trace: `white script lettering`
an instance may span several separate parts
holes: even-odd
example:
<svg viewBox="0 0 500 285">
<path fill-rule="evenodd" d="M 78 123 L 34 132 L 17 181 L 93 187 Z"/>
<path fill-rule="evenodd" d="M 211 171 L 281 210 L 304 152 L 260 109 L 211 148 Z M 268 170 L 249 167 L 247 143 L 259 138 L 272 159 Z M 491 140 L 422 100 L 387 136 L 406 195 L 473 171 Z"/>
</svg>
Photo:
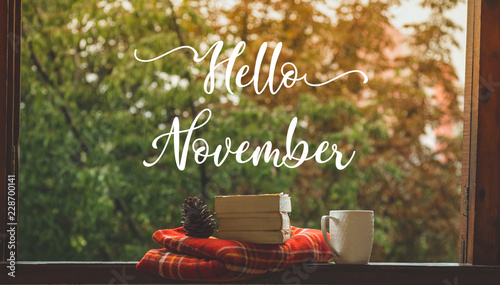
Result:
<svg viewBox="0 0 500 285">
<path fill-rule="evenodd" d="M 267 87 L 273 95 L 277 93 L 283 85 L 287 88 L 292 87 L 296 82 L 301 81 L 310 86 L 318 87 L 332 82 L 346 75 L 353 73 L 358 73 L 364 77 L 363 83 L 369 82 L 366 74 L 359 70 L 352 70 L 341 74 L 324 82 L 318 83 L 311 83 L 307 81 L 307 73 L 299 77 L 297 68 L 293 63 L 289 62 L 284 63 L 281 67 L 282 80 L 276 89 L 274 89 L 274 82 L 276 66 L 282 47 L 281 41 L 275 46 L 269 68 L 269 74 L 266 81 L 259 91 L 259 77 L 263 59 L 268 45 L 265 41 L 261 46 L 257 55 L 253 76 L 246 84 L 241 81 L 251 68 L 247 65 L 243 65 L 238 71 L 236 75 L 235 82 L 236 86 L 243 88 L 248 86 L 253 83 L 256 94 L 261 94 Z M 245 41 L 240 41 L 233 50 L 230 57 L 217 63 L 218 58 L 223 48 L 223 42 L 219 41 L 212 45 L 209 49 L 201 58 L 198 52 L 192 46 L 182 46 L 171 50 L 161 55 L 151 59 L 140 59 L 137 55 L 137 48 L 134 52 L 134 57 L 141 62 L 152 62 L 168 55 L 182 49 L 187 49 L 193 52 L 193 60 L 197 63 L 203 61 L 212 51 L 212 56 L 210 62 L 210 70 L 205 79 L 204 84 L 204 89 L 206 93 L 210 94 L 214 91 L 215 81 L 215 70 L 224 63 L 227 63 L 225 75 L 225 85 L 228 92 L 234 94 L 231 85 L 231 77 L 236 59 L 242 54 L 245 49 L 246 45 Z M 285 71 L 287 66 L 289 71 Z"/>
<path fill-rule="evenodd" d="M 219 144 L 211 154 L 208 142 L 202 138 L 197 138 L 190 144 L 194 131 L 203 127 L 208 123 L 212 115 L 209 108 L 203 110 L 196 116 L 189 129 L 181 130 L 178 117 L 174 118 L 170 132 L 162 134 L 155 138 L 152 142 L 152 148 L 158 149 L 158 142 L 165 137 L 165 142 L 160 154 L 154 162 L 150 163 L 144 160 L 142 165 L 150 167 L 156 164 L 164 154 L 172 137 L 173 141 L 173 149 L 175 159 L 178 169 L 182 171 L 185 169 L 190 145 L 194 155 L 194 161 L 199 164 L 204 163 L 208 157 L 213 157 L 214 163 L 218 168 L 225 161 L 230 154 L 234 155 L 237 162 L 243 164 L 251 161 L 254 166 L 258 165 L 262 155 L 264 162 L 268 163 L 272 160 L 273 165 L 276 167 L 284 166 L 288 168 L 295 168 L 301 165 L 306 161 L 314 158 L 317 163 L 325 163 L 336 157 L 335 162 L 336 168 L 341 170 L 347 167 L 355 156 L 355 150 L 346 164 L 342 164 L 342 158 L 343 154 L 337 150 L 337 145 L 333 144 L 329 147 L 329 142 L 324 141 L 320 144 L 315 153 L 309 156 L 309 146 L 307 142 L 301 140 L 292 150 L 292 140 L 297 123 L 297 117 L 293 118 L 289 126 L 286 139 L 286 154 L 280 159 L 280 149 L 273 149 L 271 141 L 265 142 L 263 146 L 257 146 L 251 155 L 247 159 L 243 158 L 243 154 L 250 148 L 250 143 L 244 140 L 234 152 L 231 148 L 232 143 L 230 138 L 225 138 L 224 147 Z M 332 154 L 327 158 L 323 160 L 322 155 L 328 148 L 331 148 Z M 186 134 L 186 136 L 182 150 L 180 150 L 180 134 Z M 199 122 L 203 117 L 206 117 L 205 121 Z M 225 146 L 225 153 L 221 155 Z M 294 156 L 298 152 L 298 157 Z"/>
</svg>

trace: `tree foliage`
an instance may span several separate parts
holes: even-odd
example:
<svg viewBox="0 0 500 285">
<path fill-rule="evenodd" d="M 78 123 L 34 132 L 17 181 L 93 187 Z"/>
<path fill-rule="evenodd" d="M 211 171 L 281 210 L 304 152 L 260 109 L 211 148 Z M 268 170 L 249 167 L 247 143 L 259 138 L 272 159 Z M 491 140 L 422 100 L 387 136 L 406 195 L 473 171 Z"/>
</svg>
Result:
<svg viewBox="0 0 500 285">
<path fill-rule="evenodd" d="M 442 14 L 456 5 L 457 1 L 442 2 L 423 0 L 421 4 L 431 10 L 430 19 L 407 26 L 411 33 L 402 43 L 396 41 L 398 33 L 391 24 L 390 8 L 404 3 L 395 0 L 351 1 L 258 1 L 240 0 L 228 5 L 217 1 L 136 1 L 102 0 L 42 2 L 25 0 L 23 4 L 21 167 L 20 253 L 23 260 L 137 260 L 154 245 L 150 237 L 154 229 L 179 227 L 182 200 L 191 195 L 199 195 L 212 205 L 213 195 L 290 192 L 293 204 L 292 223 L 298 226 L 318 228 L 320 217 L 332 209 L 373 209 L 377 218 L 373 260 L 396 261 L 456 261 L 457 255 L 459 202 L 460 137 L 452 134 L 437 136 L 435 147 L 424 144 L 422 137 L 431 130 L 460 123 L 459 99 L 460 95 L 450 57 L 451 46 L 458 45 L 451 34 L 458 26 Z M 251 150 L 267 141 L 284 152 L 286 132 L 292 117 L 299 119 L 294 141 L 306 140 L 314 151 L 322 141 L 334 142 L 347 157 L 356 150 L 354 161 L 343 171 L 336 170 L 334 163 L 319 164 L 310 161 L 295 169 L 273 167 L 271 163 L 239 164 L 230 158 L 218 168 L 211 161 L 198 165 L 189 157 L 185 171 L 178 171 L 171 145 L 159 163 L 148 169 L 141 164 L 143 160 L 152 161 L 160 154 L 151 147 L 151 140 L 170 129 L 174 118 L 179 117 L 182 127 L 186 129 L 203 108 L 211 108 L 213 115 L 209 123 L 194 134 L 209 142 L 212 149 L 230 136 L 234 146 L 246 140 L 251 141 Z M 370 79 L 365 85 L 359 75 L 353 74 L 325 86 L 313 87 L 303 84 L 281 89 L 276 96 L 266 92 L 257 96 L 252 88 L 234 88 L 236 94 L 229 94 L 222 85 L 209 95 L 203 90 L 203 82 L 209 69 L 209 60 L 194 64 L 191 53 L 179 52 L 150 63 L 139 62 L 132 57 L 136 48 L 141 58 L 152 58 L 181 45 L 190 45 L 202 52 L 218 40 L 224 41 L 225 54 L 242 39 L 247 45 L 234 70 L 245 64 L 251 66 L 245 80 L 251 79 L 256 55 L 263 41 L 269 43 L 259 80 L 265 82 L 273 47 L 279 42 L 284 43 L 277 67 L 292 61 L 301 75 L 307 73 L 308 82 L 321 82 L 353 69 L 365 70 Z M 410 52 L 397 54 L 393 51 L 404 48 Z"/>
</svg>

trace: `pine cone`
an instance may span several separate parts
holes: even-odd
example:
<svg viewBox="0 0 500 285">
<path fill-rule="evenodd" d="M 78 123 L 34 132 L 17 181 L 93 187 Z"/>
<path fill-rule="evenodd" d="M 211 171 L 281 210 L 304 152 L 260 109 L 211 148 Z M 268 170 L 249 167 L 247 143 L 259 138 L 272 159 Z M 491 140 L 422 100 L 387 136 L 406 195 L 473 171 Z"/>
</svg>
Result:
<svg viewBox="0 0 500 285">
<path fill-rule="evenodd" d="M 182 224 L 187 236 L 202 238 L 207 238 L 214 233 L 215 223 L 212 212 L 207 209 L 207 205 L 204 205 L 203 201 L 196 197 L 190 197 L 184 201 L 182 212 Z"/>
</svg>

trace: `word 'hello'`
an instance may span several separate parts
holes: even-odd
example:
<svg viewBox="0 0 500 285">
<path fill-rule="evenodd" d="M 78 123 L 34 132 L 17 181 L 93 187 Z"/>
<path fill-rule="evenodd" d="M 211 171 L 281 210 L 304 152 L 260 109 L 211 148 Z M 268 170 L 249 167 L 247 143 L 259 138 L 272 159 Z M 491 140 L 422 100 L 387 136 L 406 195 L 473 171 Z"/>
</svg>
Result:
<svg viewBox="0 0 500 285">
<path fill-rule="evenodd" d="M 336 156 L 336 168 L 341 170 L 348 166 L 354 157 L 356 151 L 353 151 L 352 155 L 346 164 L 342 164 L 342 153 L 337 150 L 337 145 L 333 143 L 330 147 L 328 141 L 323 141 L 314 153 L 309 157 L 309 145 L 304 141 L 299 141 L 292 151 L 292 139 L 297 123 L 297 119 L 295 116 L 290 123 L 286 138 L 286 154 L 282 157 L 280 163 L 280 150 L 273 149 L 271 141 L 265 142 L 263 146 L 256 147 L 252 154 L 246 159 L 241 156 L 249 149 L 250 143 L 244 140 L 235 151 L 231 149 L 232 140 L 228 137 L 225 140 L 225 154 L 222 154 L 223 145 L 218 145 L 211 154 L 208 142 L 202 138 L 196 138 L 191 144 L 191 139 L 194 131 L 201 128 L 208 123 L 211 117 L 211 113 L 210 109 L 204 109 L 196 116 L 189 129 L 181 130 L 178 117 L 174 118 L 170 132 L 165 133 L 155 138 L 152 143 L 153 149 L 158 149 L 158 144 L 159 140 L 166 137 L 165 143 L 159 156 L 154 162 L 150 163 L 144 160 L 143 165 L 147 167 L 151 167 L 157 163 L 166 151 L 171 138 L 173 138 L 173 145 L 175 160 L 179 170 L 184 170 L 186 165 L 187 157 L 190 146 L 194 154 L 194 159 L 196 163 L 201 164 L 205 162 L 207 158 L 213 157 L 215 166 L 219 167 L 225 161 L 229 154 L 233 154 L 237 162 L 241 164 L 252 161 L 253 165 L 257 166 L 262 155 L 264 155 L 263 159 L 267 163 L 272 160 L 275 167 L 285 166 L 289 168 L 296 168 L 306 161 L 314 158 L 319 163 L 325 163 L 332 159 Z M 187 133 L 182 151 L 180 149 L 180 133 Z M 333 152 L 331 155 L 324 160 L 321 155 L 330 148 Z M 205 116 L 204 113 L 208 113 L 204 122 L 198 123 L 201 118 Z M 295 157 L 295 153 L 300 153 L 300 157 Z M 301 154 L 299 150 L 301 147 Z"/>
<path fill-rule="evenodd" d="M 243 88 L 248 86 L 253 83 L 256 94 L 261 94 L 265 89 L 267 85 L 270 92 L 274 95 L 284 86 L 288 88 L 292 87 L 296 82 L 301 81 L 310 86 L 318 87 L 332 82 L 350 73 L 358 73 L 362 75 L 364 79 L 363 83 L 368 82 L 368 77 L 364 72 L 357 70 L 352 70 L 339 75 L 336 77 L 320 83 L 311 83 L 307 81 L 307 73 L 299 77 L 297 68 L 292 62 L 287 62 L 282 65 L 281 70 L 282 79 L 278 87 L 274 90 L 274 75 L 277 63 L 282 47 L 281 41 L 275 46 L 269 68 L 269 75 L 263 87 L 259 91 L 259 76 L 263 58 L 267 49 L 267 44 L 265 41 L 261 46 L 257 55 L 255 64 L 253 77 L 246 83 L 242 83 L 242 78 L 249 72 L 250 68 L 248 65 L 243 65 L 238 71 L 236 75 L 235 82 L 236 86 Z M 155 58 L 145 60 L 137 57 L 137 48 L 134 52 L 134 57 L 141 62 L 151 62 L 159 59 L 181 49 L 190 49 L 193 53 L 193 60 L 198 63 L 204 60 L 212 50 L 212 56 L 210 62 L 210 70 L 205 79 L 204 84 L 204 91 L 209 94 L 213 92 L 215 84 L 215 70 L 222 64 L 227 63 L 225 75 L 225 85 L 229 93 L 233 94 L 231 87 L 231 77 L 237 57 L 242 54 L 245 49 L 246 45 L 245 41 L 240 41 L 235 47 L 230 56 L 230 57 L 217 63 L 217 60 L 223 48 L 223 42 L 219 41 L 212 45 L 204 56 L 200 57 L 196 49 L 190 46 L 182 46 L 171 50 Z M 288 71 L 284 71 L 288 68 Z"/>
</svg>

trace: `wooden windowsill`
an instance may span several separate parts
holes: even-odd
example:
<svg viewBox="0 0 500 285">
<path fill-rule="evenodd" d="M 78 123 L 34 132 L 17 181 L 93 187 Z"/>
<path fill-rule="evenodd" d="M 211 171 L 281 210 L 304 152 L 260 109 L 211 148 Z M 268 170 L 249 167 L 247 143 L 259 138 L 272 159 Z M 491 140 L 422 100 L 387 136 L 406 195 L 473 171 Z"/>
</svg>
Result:
<svg viewBox="0 0 500 285">
<path fill-rule="evenodd" d="M 318 263 L 303 267 L 297 266 L 286 271 L 267 274 L 257 278 L 241 281 L 231 282 L 239 284 L 388 284 L 438 284 L 442 285 L 487 284 L 500 284 L 500 266 L 476 266 L 453 263 L 371 263 L 367 265 L 340 265 L 324 263 Z M 16 267 L 16 278 L 8 277 L 6 263 L 2 263 L 0 271 L 2 283 L 6 282 L 10 284 L 65 284 L 69 283 L 92 284 L 157 284 L 194 283 L 167 279 L 154 275 L 136 271 L 135 266 L 137 262 L 17 262 Z"/>
</svg>

